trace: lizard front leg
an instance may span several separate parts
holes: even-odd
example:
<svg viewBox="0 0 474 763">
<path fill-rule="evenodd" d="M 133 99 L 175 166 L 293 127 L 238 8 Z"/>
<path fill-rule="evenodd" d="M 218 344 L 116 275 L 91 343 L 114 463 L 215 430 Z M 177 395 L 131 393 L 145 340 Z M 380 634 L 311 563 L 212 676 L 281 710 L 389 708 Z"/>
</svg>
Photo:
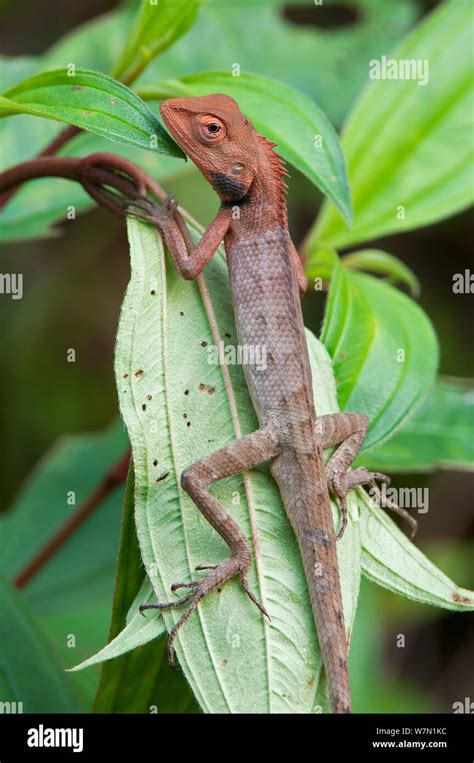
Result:
<svg viewBox="0 0 474 763">
<path fill-rule="evenodd" d="M 198 244 L 194 245 L 186 224 L 177 209 L 177 205 L 171 194 L 161 207 L 145 198 L 139 198 L 130 201 L 128 213 L 152 224 L 159 230 L 163 237 L 177 271 L 187 280 L 195 279 L 199 275 L 215 253 L 227 232 L 232 220 L 232 209 L 221 208 L 216 216 L 204 232 Z"/>
<path fill-rule="evenodd" d="M 180 619 L 170 632 L 168 643 L 168 657 L 170 664 L 174 663 L 174 643 L 177 633 L 203 598 L 232 578 L 239 574 L 241 585 L 246 593 L 266 616 L 267 612 L 249 588 L 248 573 L 252 559 L 251 547 L 247 538 L 237 523 L 207 489 L 209 485 L 219 480 L 248 470 L 276 456 L 280 450 L 278 434 L 274 425 L 268 425 L 203 458 L 186 469 L 181 476 L 181 484 L 206 519 L 229 546 L 231 553 L 230 557 L 216 565 L 200 565 L 197 569 L 211 569 L 210 574 L 200 580 L 193 580 L 186 583 L 177 583 L 172 586 L 173 592 L 180 588 L 188 587 L 193 590 L 179 601 L 144 605 L 139 610 L 143 612 L 148 609 L 167 609 L 189 603 L 188 607 Z"/>
<path fill-rule="evenodd" d="M 348 470 L 361 448 L 367 431 L 369 420 L 367 416 L 355 413 L 344 412 L 318 417 L 316 421 L 316 429 L 319 445 L 324 449 L 338 445 L 339 446 L 330 458 L 326 466 L 326 472 L 329 488 L 340 500 L 342 523 L 337 538 L 341 538 L 347 525 L 347 512 L 346 495 L 350 490 L 362 485 L 370 485 L 380 500 L 381 494 L 375 481 L 379 480 L 390 484 L 390 478 L 379 472 L 370 471 L 363 467 L 358 467 L 349 472 Z M 386 507 L 402 516 L 412 526 L 412 538 L 416 531 L 417 523 L 411 515 L 392 501 L 386 500 Z"/>
</svg>

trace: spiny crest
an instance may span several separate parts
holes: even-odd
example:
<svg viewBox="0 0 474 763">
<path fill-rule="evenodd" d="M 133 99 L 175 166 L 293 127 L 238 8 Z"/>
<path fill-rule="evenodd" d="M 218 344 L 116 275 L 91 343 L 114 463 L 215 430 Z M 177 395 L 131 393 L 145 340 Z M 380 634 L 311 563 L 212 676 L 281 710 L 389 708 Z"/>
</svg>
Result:
<svg viewBox="0 0 474 763">
<path fill-rule="evenodd" d="M 287 185 L 283 178 L 289 175 L 285 168 L 285 164 L 283 159 L 274 149 L 277 144 L 269 140 L 263 136 L 257 133 L 258 138 L 264 149 L 269 165 L 272 176 L 274 180 L 276 195 L 278 198 L 280 206 L 286 216 L 286 205 L 285 196 L 287 192 Z"/>
</svg>

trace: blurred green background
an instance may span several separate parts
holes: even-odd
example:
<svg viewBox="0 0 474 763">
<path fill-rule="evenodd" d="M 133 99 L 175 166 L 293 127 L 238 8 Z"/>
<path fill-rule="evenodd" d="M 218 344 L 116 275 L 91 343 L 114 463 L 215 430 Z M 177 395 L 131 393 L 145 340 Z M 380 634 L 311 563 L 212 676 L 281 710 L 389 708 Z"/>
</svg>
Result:
<svg viewBox="0 0 474 763">
<path fill-rule="evenodd" d="M 56 237 L 1 246 L 2 273 L 23 272 L 24 299 L 0 298 L 1 345 L 0 422 L 3 443 L 0 509 L 5 512 L 16 499 L 29 472 L 62 435 L 102 431 L 118 413 L 112 366 L 115 334 L 120 307 L 129 276 L 128 252 L 124 226 L 101 209 L 56 226 Z M 212 2 L 202 11 L 193 30 L 159 59 L 160 77 L 208 68 L 228 70 L 234 64 L 288 82 L 313 97 L 339 128 L 366 80 L 368 59 L 387 53 L 421 17 L 438 3 L 415 0 L 370 0 L 314 6 L 312 2 Z M 402 600 L 365 582 L 362 589 L 351 658 L 355 711 L 378 712 L 451 711 L 453 702 L 474 695 L 474 619 L 467 615 L 451 614 Z M 467 212 L 430 227 L 373 242 L 376 247 L 396 255 L 414 270 L 422 285 L 420 303 L 434 322 L 441 346 L 441 373 L 466 377 L 473 376 L 473 357 L 469 349 L 473 329 L 467 295 L 452 294 L 451 275 L 471 267 L 472 217 Z M 421 515 L 416 543 L 451 577 L 464 587 L 473 587 L 474 522 L 472 509 L 473 475 L 444 471 L 427 476 L 404 475 L 395 479 L 395 485 L 428 486 L 430 493 L 430 513 Z M 112 599 L 115 549 L 118 543 L 120 496 L 117 492 L 94 537 L 107 536 L 108 562 L 100 572 L 100 581 L 80 611 L 76 630 L 59 607 L 49 606 L 52 582 L 45 583 L 47 594 L 41 600 L 41 575 L 28 596 L 65 666 L 74 664 L 105 643 Z M 11 56 L 39 55 L 76 26 L 118 5 L 107 0 L 23 2 L 3 0 L 0 5 L 2 19 L 0 39 L 2 53 Z M 188 166 L 186 173 L 166 180 L 166 186 L 201 223 L 206 224 L 217 210 L 218 199 L 198 173 Z M 322 199 L 312 184 L 292 169 L 288 196 L 290 229 L 298 245 L 312 223 Z M 320 293 L 309 293 L 304 300 L 305 323 L 318 334 L 324 306 Z M 77 678 L 86 706 L 92 696 L 98 673 L 88 671 Z M 76 653 L 64 647 L 65 633 L 72 629 L 79 634 Z M 205 40 L 219 29 L 226 30 L 225 43 L 209 46 Z M 67 547 L 56 561 L 56 576 L 71 563 Z M 71 457 L 62 468 L 70 483 L 78 462 Z M 76 350 L 76 363 L 65 362 L 68 347 Z M 396 636 L 403 632 L 407 646 L 397 649 Z M 97 460 L 109 451 L 97 444 Z M 91 466 L 90 489 L 96 474 Z M 87 444 L 81 458 L 92 452 Z M 29 545 L 35 549 L 34 533 Z"/>
</svg>

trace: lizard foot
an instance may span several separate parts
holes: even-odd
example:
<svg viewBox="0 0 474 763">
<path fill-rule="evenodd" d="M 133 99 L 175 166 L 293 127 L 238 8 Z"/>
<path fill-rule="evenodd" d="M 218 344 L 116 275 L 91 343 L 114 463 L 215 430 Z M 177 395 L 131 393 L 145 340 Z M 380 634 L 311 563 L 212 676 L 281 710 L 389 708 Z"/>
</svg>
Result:
<svg viewBox="0 0 474 763">
<path fill-rule="evenodd" d="M 330 476 L 328 480 L 328 488 L 339 498 L 342 520 L 341 527 L 336 537 L 338 541 L 343 535 L 347 525 L 347 507 L 346 496 L 349 491 L 359 486 L 367 485 L 371 487 L 373 497 L 376 498 L 380 507 L 387 508 L 398 514 L 406 520 L 410 525 L 412 529 L 411 538 L 413 538 L 417 528 L 417 522 L 408 512 L 386 497 L 382 497 L 380 489 L 376 483 L 377 480 L 384 483 L 388 486 L 391 481 L 389 477 L 382 473 L 367 470 L 365 467 L 358 467 L 350 471 L 342 474 L 338 473 Z"/>
<path fill-rule="evenodd" d="M 248 583 L 248 563 L 243 563 L 237 554 L 216 565 L 199 565 L 195 570 L 211 570 L 210 574 L 200 580 L 193 580 L 186 582 L 179 582 L 172 585 L 170 590 L 174 593 L 181 588 L 191 588 L 192 590 L 182 598 L 168 602 L 142 605 L 138 608 L 142 614 L 149 609 L 167 610 L 189 604 L 187 608 L 179 620 L 170 631 L 167 646 L 168 661 L 171 667 L 175 667 L 174 656 L 174 643 L 179 630 L 189 618 L 201 600 L 211 592 L 219 589 L 229 580 L 239 574 L 242 587 L 251 600 L 270 621 L 270 618 L 264 606 L 260 603 L 251 590 Z"/>
<path fill-rule="evenodd" d="M 128 196 L 127 214 L 144 220 L 151 223 L 165 219 L 173 218 L 175 214 L 178 205 L 174 197 L 174 193 L 170 193 L 164 200 L 161 206 L 154 200 L 139 194 Z"/>
</svg>

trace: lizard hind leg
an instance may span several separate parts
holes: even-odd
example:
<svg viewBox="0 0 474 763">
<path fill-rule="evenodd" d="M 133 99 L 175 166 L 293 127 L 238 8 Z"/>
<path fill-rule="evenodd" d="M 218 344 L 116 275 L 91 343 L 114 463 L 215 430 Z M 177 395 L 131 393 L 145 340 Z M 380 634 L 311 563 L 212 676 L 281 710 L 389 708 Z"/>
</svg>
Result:
<svg viewBox="0 0 474 763">
<path fill-rule="evenodd" d="M 254 604 L 268 617 L 265 607 L 260 603 L 249 587 L 248 574 L 252 559 L 251 546 L 246 536 L 237 523 L 211 493 L 207 489 L 209 485 L 217 481 L 246 471 L 276 456 L 280 450 L 278 433 L 273 425 L 268 425 L 215 452 L 188 467 L 182 474 L 181 484 L 206 519 L 229 546 L 230 556 L 217 564 L 201 564 L 195 569 L 200 570 L 209 569 L 210 573 L 200 580 L 176 583 L 170 588 L 174 592 L 180 588 L 191 588 L 190 592 L 181 599 L 163 603 L 141 605 L 140 612 L 150 609 L 166 610 L 188 604 L 188 607 L 170 632 L 168 643 L 168 661 L 174 665 L 174 643 L 178 632 L 205 596 L 221 587 L 229 580 L 239 575 L 242 588 Z"/>
<path fill-rule="evenodd" d="M 412 526 L 412 538 L 417 528 L 417 522 L 409 513 L 387 498 L 382 501 L 382 495 L 380 489 L 376 484 L 376 480 L 390 484 L 390 478 L 379 472 L 370 471 L 363 467 L 358 467 L 349 472 L 351 465 L 361 448 L 367 431 L 368 419 L 365 415 L 354 413 L 344 412 L 317 417 L 317 430 L 318 444 L 324 449 L 338 445 L 326 466 L 328 486 L 332 493 L 339 498 L 342 518 L 341 527 L 337 535 L 337 539 L 341 538 L 347 525 L 347 507 L 346 496 L 349 491 L 359 486 L 366 485 L 370 486 L 378 502 L 379 506 L 390 509 L 401 516 Z"/>
</svg>

